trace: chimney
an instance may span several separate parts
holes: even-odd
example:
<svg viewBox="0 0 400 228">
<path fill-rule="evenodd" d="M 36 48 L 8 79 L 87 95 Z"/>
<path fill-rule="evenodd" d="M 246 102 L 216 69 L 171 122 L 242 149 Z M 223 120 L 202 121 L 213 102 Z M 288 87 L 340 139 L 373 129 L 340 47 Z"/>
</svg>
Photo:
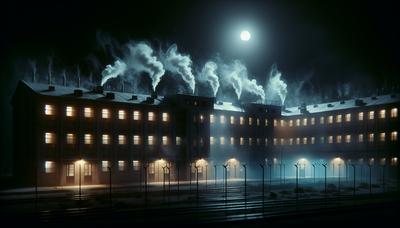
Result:
<svg viewBox="0 0 400 228">
<path fill-rule="evenodd" d="M 107 92 L 105 97 L 108 99 L 115 99 L 115 94 L 112 92 Z"/>
<path fill-rule="evenodd" d="M 83 90 L 79 89 L 75 89 L 74 92 L 74 96 L 78 97 L 82 97 L 83 95 Z"/>
<path fill-rule="evenodd" d="M 364 106 L 366 103 L 361 99 L 356 99 L 355 101 L 355 105 L 358 106 Z"/>
<path fill-rule="evenodd" d="M 100 86 L 96 86 L 93 88 L 93 92 L 99 94 L 103 94 L 104 90 L 102 86 L 98 85 Z"/>
<path fill-rule="evenodd" d="M 51 74 L 49 70 L 48 75 L 48 85 L 51 85 Z"/>
<path fill-rule="evenodd" d="M 157 92 L 153 91 L 151 94 L 151 98 L 156 99 L 158 97 Z"/>
<path fill-rule="evenodd" d="M 81 80 L 80 81 L 80 76 L 78 74 L 78 78 L 77 83 L 78 81 L 77 87 L 80 88 Z"/>
</svg>

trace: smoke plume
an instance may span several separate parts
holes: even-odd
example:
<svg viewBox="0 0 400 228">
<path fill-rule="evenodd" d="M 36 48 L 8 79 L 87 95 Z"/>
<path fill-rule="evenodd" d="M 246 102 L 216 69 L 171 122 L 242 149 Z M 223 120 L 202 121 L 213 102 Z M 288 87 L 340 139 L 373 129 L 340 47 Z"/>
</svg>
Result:
<svg viewBox="0 0 400 228">
<path fill-rule="evenodd" d="M 216 96 L 217 93 L 220 86 L 219 78 L 217 74 L 217 71 L 218 67 L 216 63 L 212 61 L 207 61 L 209 62 L 206 62 L 202 70 L 199 75 L 199 80 L 208 82 L 211 87 L 213 91 L 214 96 Z"/>
<path fill-rule="evenodd" d="M 283 105 L 285 101 L 287 93 L 288 93 L 287 86 L 287 85 L 281 78 L 282 75 L 280 71 L 278 71 L 276 64 L 272 65 L 271 70 L 269 74 L 269 78 L 267 86 L 266 84 L 267 92 L 268 96 L 271 97 L 278 95 L 281 101 L 282 106 Z"/>
<path fill-rule="evenodd" d="M 125 72 L 127 68 L 127 65 L 123 62 L 119 60 L 114 61 L 114 65 L 107 65 L 106 68 L 101 72 L 102 76 L 101 85 L 103 86 L 109 79 L 118 77 L 119 75 L 123 75 Z"/>
</svg>

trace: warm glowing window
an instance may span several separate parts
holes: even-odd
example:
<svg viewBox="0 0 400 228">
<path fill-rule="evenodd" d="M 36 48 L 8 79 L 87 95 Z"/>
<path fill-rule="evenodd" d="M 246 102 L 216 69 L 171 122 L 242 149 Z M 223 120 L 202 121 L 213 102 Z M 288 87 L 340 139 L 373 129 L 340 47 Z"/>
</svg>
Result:
<svg viewBox="0 0 400 228">
<path fill-rule="evenodd" d="M 102 117 L 103 119 L 107 119 L 110 118 L 110 113 L 108 109 L 102 109 Z"/>
<path fill-rule="evenodd" d="M 296 145 L 299 145 L 300 143 L 300 138 L 296 138 Z"/>
<path fill-rule="evenodd" d="M 84 134 L 84 144 L 92 144 L 93 142 L 93 138 L 92 134 Z"/>
<path fill-rule="evenodd" d="M 309 119 L 305 118 L 303 120 L 303 126 L 307 126 L 308 120 Z"/>
<path fill-rule="evenodd" d="M 45 161 L 45 173 L 54 173 L 55 171 L 55 162 L 51 161 Z"/>
<path fill-rule="evenodd" d="M 85 107 L 84 110 L 84 117 L 87 118 L 92 118 L 94 116 L 93 113 L 93 109 L 89 107 Z"/>
<path fill-rule="evenodd" d="M 244 119 L 241 115 L 240 120 L 240 125 L 243 125 L 244 123 Z"/>
<path fill-rule="evenodd" d="M 333 136 L 328 136 L 328 143 L 331 144 L 333 143 Z"/>
<path fill-rule="evenodd" d="M 214 123 L 215 122 L 215 118 L 213 114 L 211 114 L 210 117 L 210 123 Z"/>
<path fill-rule="evenodd" d="M 268 126 L 268 119 L 265 119 L 265 126 Z"/>
<path fill-rule="evenodd" d="M 307 137 L 304 137 L 303 139 L 303 143 L 305 146 L 308 142 Z"/>
<path fill-rule="evenodd" d="M 369 142 L 373 142 L 374 140 L 374 133 L 370 133 L 368 136 L 368 140 Z"/>
<path fill-rule="evenodd" d="M 44 111 L 45 115 L 54 115 L 55 111 L 55 109 L 53 105 L 46 104 L 44 108 Z"/>
<path fill-rule="evenodd" d="M 89 163 L 85 163 L 83 167 L 83 172 L 84 176 L 92 176 L 92 165 Z"/>
<path fill-rule="evenodd" d="M 268 138 L 265 138 L 265 146 L 268 146 Z"/>
<path fill-rule="evenodd" d="M 259 126 L 260 124 L 260 119 L 258 117 L 256 120 L 256 125 Z"/>
<path fill-rule="evenodd" d="M 140 111 L 136 110 L 134 111 L 133 112 L 133 120 L 140 120 L 141 115 L 140 117 Z"/>
<path fill-rule="evenodd" d="M 325 142 L 325 138 L 326 137 L 322 136 L 320 138 L 320 144 L 324 144 Z"/>
<path fill-rule="evenodd" d="M 311 144 L 315 144 L 315 137 L 311 137 Z"/>
<path fill-rule="evenodd" d="M 121 145 L 125 145 L 126 143 L 126 136 L 124 135 L 118 135 L 118 144 Z"/>
<path fill-rule="evenodd" d="M 230 137 L 230 144 L 232 145 L 236 144 L 235 143 L 234 137 Z"/>
<path fill-rule="evenodd" d="M 139 135 L 134 135 L 133 138 L 133 144 L 136 145 L 140 145 L 141 142 L 140 137 Z"/>
<path fill-rule="evenodd" d="M 244 145 L 244 138 L 242 137 L 240 137 L 240 145 Z"/>
<path fill-rule="evenodd" d="M 212 136 L 210 136 L 210 145 L 214 145 L 215 143 L 215 138 Z"/>
<path fill-rule="evenodd" d="M 163 112 L 162 115 L 162 121 L 164 122 L 168 122 L 169 120 L 169 114 L 165 112 Z"/>
<path fill-rule="evenodd" d="M 73 164 L 67 164 L 67 174 L 66 172 L 67 177 L 73 177 L 75 173 L 75 165 Z"/>
<path fill-rule="evenodd" d="M 398 109 L 396 108 L 392 108 L 391 111 L 391 116 L 392 118 L 396 118 L 398 115 Z"/>
<path fill-rule="evenodd" d="M 252 125 L 252 121 L 253 119 L 254 118 L 250 117 L 249 116 L 248 121 L 249 126 Z"/>
<path fill-rule="evenodd" d="M 346 135 L 345 137 L 345 141 L 346 143 L 350 143 L 351 141 L 351 135 Z"/>
<path fill-rule="evenodd" d="M 336 138 L 336 143 L 342 143 L 342 136 L 341 135 L 337 135 Z"/>
<path fill-rule="evenodd" d="M 233 124 L 231 125 L 235 124 L 235 117 L 234 116 L 230 116 L 230 124 Z"/>
<path fill-rule="evenodd" d="M 277 125 L 277 121 L 278 120 L 274 119 L 274 127 L 278 126 Z"/>
<path fill-rule="evenodd" d="M 108 172 L 109 170 L 107 169 L 111 166 L 110 165 L 109 161 L 102 161 L 102 172 Z"/>
<path fill-rule="evenodd" d="M 150 174 L 154 174 L 155 172 L 155 163 L 153 162 L 151 163 L 149 163 L 148 172 Z"/>
<path fill-rule="evenodd" d="M 300 126 L 300 119 L 296 119 L 296 126 Z"/>
<path fill-rule="evenodd" d="M 181 143 L 181 137 L 177 136 L 176 139 L 176 144 L 177 146 L 181 145 L 182 141 Z"/>
<path fill-rule="evenodd" d="M 255 139 L 257 140 L 257 145 L 260 145 L 260 138 Z"/>
<path fill-rule="evenodd" d="M 134 171 L 139 171 L 140 169 L 140 162 L 137 160 L 133 160 L 132 164 L 133 170 Z"/>
<path fill-rule="evenodd" d="M 293 125 L 293 120 L 289 120 L 289 127 L 292 127 Z"/>
<path fill-rule="evenodd" d="M 325 122 L 325 118 L 324 117 L 320 117 L 320 124 L 324 124 Z"/>
<path fill-rule="evenodd" d="M 363 121 L 364 119 L 364 113 L 363 112 L 359 112 L 358 115 L 358 119 L 359 121 Z"/>
<path fill-rule="evenodd" d="M 169 143 L 168 137 L 166 136 L 162 136 L 162 145 L 168 145 Z"/>
<path fill-rule="evenodd" d="M 75 144 L 76 139 L 75 134 L 69 133 L 67 133 L 66 138 L 67 144 Z"/>
<path fill-rule="evenodd" d="M 385 140 L 386 134 L 383 132 L 379 134 L 379 140 L 382 142 L 386 141 Z"/>
<path fill-rule="evenodd" d="M 374 118 L 374 111 L 369 111 L 368 118 L 371 120 L 375 119 Z"/>
<path fill-rule="evenodd" d="M 110 144 L 110 135 L 106 134 L 103 134 L 102 137 L 102 144 L 106 145 Z"/>
<path fill-rule="evenodd" d="M 286 123 L 284 120 L 280 120 L 280 123 L 281 127 L 285 127 Z"/>
<path fill-rule="evenodd" d="M 224 145 L 225 143 L 225 138 L 224 137 L 220 137 L 220 145 Z"/>
<path fill-rule="evenodd" d="M 379 118 L 383 119 L 386 118 L 386 111 L 387 110 L 383 109 L 379 111 Z"/>
<path fill-rule="evenodd" d="M 118 119 L 122 120 L 126 119 L 126 111 L 124 110 L 119 110 L 118 113 Z"/>
<path fill-rule="evenodd" d="M 66 109 L 66 115 L 67 117 L 71 117 L 75 116 L 75 111 L 74 107 L 71 106 L 67 106 Z"/>
<path fill-rule="evenodd" d="M 285 142 L 284 138 L 281 138 L 280 141 L 280 145 L 284 145 L 285 143 Z"/>
<path fill-rule="evenodd" d="M 345 118 L 346 122 L 350 122 L 351 120 L 351 114 L 349 113 L 348 112 L 345 116 Z"/>
<path fill-rule="evenodd" d="M 273 145 L 277 145 L 278 141 L 277 138 L 273 138 Z"/>
<path fill-rule="evenodd" d="M 342 115 L 340 114 L 336 116 L 336 121 L 337 123 L 341 123 L 342 121 Z"/>
<path fill-rule="evenodd" d="M 358 142 L 361 143 L 364 141 L 364 135 L 363 134 L 359 134 L 358 137 Z"/>
<path fill-rule="evenodd" d="M 204 116 L 201 114 L 199 117 L 201 123 L 205 122 L 204 121 Z"/>
<path fill-rule="evenodd" d="M 155 116 L 154 112 L 148 112 L 148 121 L 154 121 L 155 120 Z"/>
<path fill-rule="evenodd" d="M 289 138 L 289 145 L 293 145 L 293 138 Z"/>
<path fill-rule="evenodd" d="M 55 135 L 54 133 L 46 132 L 45 135 L 45 143 L 48 144 L 54 144 L 55 142 Z"/>
<path fill-rule="evenodd" d="M 225 124 L 225 117 L 226 116 L 222 115 L 220 117 L 220 122 L 221 124 Z"/>
<path fill-rule="evenodd" d="M 333 116 L 331 115 L 332 116 L 328 116 L 328 123 L 331 124 L 333 123 Z"/>
<path fill-rule="evenodd" d="M 148 135 L 147 142 L 148 140 L 148 145 L 154 145 L 155 143 L 154 136 L 150 135 L 149 137 Z"/>
<path fill-rule="evenodd" d="M 313 116 L 311 119 L 311 125 L 315 125 L 315 118 Z"/>
<path fill-rule="evenodd" d="M 122 160 L 118 161 L 118 170 L 121 171 L 125 171 L 126 166 L 124 165 L 126 165 L 125 162 L 126 161 L 120 161 Z"/>
<path fill-rule="evenodd" d="M 393 131 L 392 133 L 391 131 L 391 141 L 397 141 L 397 131 Z"/>
</svg>

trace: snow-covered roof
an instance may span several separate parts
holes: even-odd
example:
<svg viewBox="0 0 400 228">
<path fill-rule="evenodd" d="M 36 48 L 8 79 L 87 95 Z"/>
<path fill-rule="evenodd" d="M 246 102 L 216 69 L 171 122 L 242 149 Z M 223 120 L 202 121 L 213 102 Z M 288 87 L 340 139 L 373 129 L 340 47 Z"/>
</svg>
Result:
<svg viewBox="0 0 400 228">
<path fill-rule="evenodd" d="M 214 110 L 219 110 L 230 111 L 241 112 L 245 112 L 243 111 L 245 110 L 240 107 L 236 106 L 231 102 L 227 102 L 217 101 L 214 105 Z"/>
<path fill-rule="evenodd" d="M 309 105 L 306 106 L 306 110 L 311 114 L 316 113 L 326 112 L 340 110 L 349 109 L 359 107 L 371 106 L 387 104 L 400 102 L 400 94 L 394 94 L 390 95 L 384 95 L 368 97 L 353 99 L 346 100 L 333 102 L 319 104 Z M 302 115 L 300 105 L 295 107 L 285 108 L 282 112 L 282 116 L 289 116 Z"/>
</svg>

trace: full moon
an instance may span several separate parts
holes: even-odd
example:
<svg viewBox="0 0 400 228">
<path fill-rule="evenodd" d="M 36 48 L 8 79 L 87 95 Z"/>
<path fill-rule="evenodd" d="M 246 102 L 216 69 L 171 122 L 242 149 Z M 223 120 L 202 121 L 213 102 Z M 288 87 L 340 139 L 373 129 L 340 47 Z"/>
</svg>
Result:
<svg viewBox="0 0 400 228">
<path fill-rule="evenodd" d="M 240 39 L 243 41 L 248 41 L 251 37 L 251 33 L 250 35 L 249 31 L 245 30 L 241 32 L 240 35 Z"/>
</svg>

